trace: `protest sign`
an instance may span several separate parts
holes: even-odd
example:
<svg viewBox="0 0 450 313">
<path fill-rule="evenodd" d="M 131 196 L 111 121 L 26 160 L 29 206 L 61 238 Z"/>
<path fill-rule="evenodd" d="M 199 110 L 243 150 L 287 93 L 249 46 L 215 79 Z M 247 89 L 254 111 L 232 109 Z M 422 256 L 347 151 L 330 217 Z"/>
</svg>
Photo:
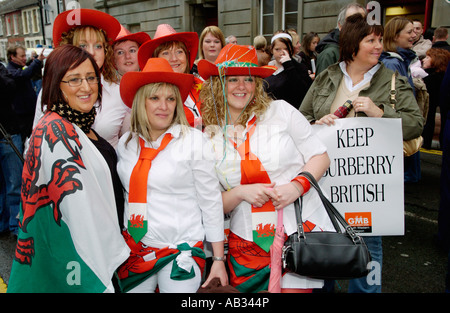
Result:
<svg viewBox="0 0 450 313">
<path fill-rule="evenodd" d="M 401 124 L 401 119 L 357 117 L 337 119 L 334 126 L 320 125 L 312 125 L 315 133 L 327 147 L 330 160 L 330 166 L 320 181 L 320 185 L 331 201 L 354 229 L 362 235 L 404 235 L 404 197 L 403 144 Z"/>
</svg>

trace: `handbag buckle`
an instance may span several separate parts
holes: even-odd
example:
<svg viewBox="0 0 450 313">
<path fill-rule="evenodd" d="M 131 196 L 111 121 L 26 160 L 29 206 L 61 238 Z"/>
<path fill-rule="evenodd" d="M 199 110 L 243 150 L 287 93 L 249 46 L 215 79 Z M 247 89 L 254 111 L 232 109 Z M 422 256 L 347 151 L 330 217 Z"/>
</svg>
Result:
<svg viewBox="0 0 450 313">
<path fill-rule="evenodd" d="M 290 249 L 290 246 L 283 246 L 282 249 L 282 256 L 281 254 L 282 264 L 283 268 L 286 268 L 287 264 L 286 259 L 286 252 L 289 247 Z"/>
<path fill-rule="evenodd" d="M 304 231 L 303 228 L 302 223 L 299 223 L 297 226 L 297 237 L 299 242 L 301 238 L 302 238 L 306 239 L 304 235 Z"/>
<path fill-rule="evenodd" d="M 349 224 L 345 228 L 345 229 L 347 233 L 351 238 L 353 242 L 353 243 L 357 244 L 357 241 L 360 241 L 360 237 Z"/>
</svg>

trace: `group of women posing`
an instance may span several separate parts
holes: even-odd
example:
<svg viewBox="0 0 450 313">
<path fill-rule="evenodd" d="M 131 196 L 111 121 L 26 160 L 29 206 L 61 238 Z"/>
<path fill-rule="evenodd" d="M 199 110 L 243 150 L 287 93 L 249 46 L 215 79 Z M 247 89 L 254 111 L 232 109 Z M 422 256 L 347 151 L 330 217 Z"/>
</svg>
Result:
<svg viewBox="0 0 450 313">
<path fill-rule="evenodd" d="M 189 73 L 194 64 L 198 40 L 195 33 L 176 33 L 169 25 L 160 25 L 154 38 L 141 45 L 138 54 L 140 71 L 126 72 L 120 79 L 120 96 L 129 114 L 129 126 L 113 148 L 95 127 L 96 115 L 109 108 L 102 91 L 102 67 L 84 45 L 64 44 L 54 50 L 46 61 L 42 100 L 44 115 L 35 126 L 25 162 L 22 198 L 22 221 L 8 291 L 58 292 L 68 280 L 60 252 L 53 249 L 55 241 L 67 240 L 65 247 L 102 283 L 74 283 L 73 291 L 170 292 L 194 292 L 217 277 L 223 285 L 230 284 L 242 292 L 257 292 L 268 288 L 270 272 L 270 247 L 274 237 L 258 235 L 258 225 L 276 226 L 278 210 L 282 210 L 284 228 L 288 236 L 297 230 L 293 202 L 302 195 L 304 199 L 303 218 L 312 231 L 331 230 L 332 226 L 317 194 L 310 192 L 308 182 L 297 175 L 307 170 L 319 181 L 330 163 L 325 147 L 313 133 L 310 122 L 322 117 L 306 115 L 284 100 L 272 100 L 264 90 L 264 79 L 272 75 L 275 68 L 258 66 L 257 53 L 253 47 L 230 44 L 221 48 L 213 63 L 205 57 L 196 63 L 199 77 Z M 386 105 L 389 85 L 384 81 L 356 100 L 355 112 L 364 116 L 400 117 L 411 123 L 402 125 L 407 136 L 413 136 L 411 124 L 416 113 L 408 96 L 399 99 L 395 110 Z M 385 68 L 369 53 L 380 39 L 381 34 L 365 24 L 360 27 L 359 42 L 341 67 L 336 67 L 335 90 L 344 79 L 340 70 L 361 75 L 367 72 L 385 76 Z M 281 279 L 282 292 L 308 292 L 323 285 L 323 281 L 285 272 Z M 310 88 L 301 109 L 333 102 Z M 212 264 L 207 278 L 203 276 L 205 265 L 204 240 L 212 244 Z M 93 46 L 104 49 L 115 35 L 103 27 L 100 31 L 91 35 L 98 40 L 103 34 L 105 42 Z M 224 252 L 224 213 L 231 213 L 228 253 Z M 47 288 L 39 283 L 45 270 L 45 279 L 52 281 Z M 323 84 L 326 76 L 318 76 L 313 84 Z M 51 232 L 64 225 L 65 235 Z M 398 77 L 398 85 L 401 89 L 406 81 Z M 92 12 L 81 9 L 81 16 Z"/>
</svg>

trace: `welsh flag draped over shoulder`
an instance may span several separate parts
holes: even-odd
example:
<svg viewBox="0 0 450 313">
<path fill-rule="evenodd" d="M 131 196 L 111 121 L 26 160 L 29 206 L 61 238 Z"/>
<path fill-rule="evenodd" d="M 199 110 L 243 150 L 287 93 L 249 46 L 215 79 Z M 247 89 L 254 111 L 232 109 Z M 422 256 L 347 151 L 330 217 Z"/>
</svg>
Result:
<svg viewBox="0 0 450 313">
<path fill-rule="evenodd" d="M 30 140 L 30 145 L 25 162 L 22 181 L 22 205 L 20 230 L 7 292 L 114 292 L 111 280 L 117 267 L 129 257 L 129 249 L 120 233 L 112 184 L 108 166 L 100 153 L 81 130 L 55 113 L 47 113 L 36 127 Z"/>
</svg>

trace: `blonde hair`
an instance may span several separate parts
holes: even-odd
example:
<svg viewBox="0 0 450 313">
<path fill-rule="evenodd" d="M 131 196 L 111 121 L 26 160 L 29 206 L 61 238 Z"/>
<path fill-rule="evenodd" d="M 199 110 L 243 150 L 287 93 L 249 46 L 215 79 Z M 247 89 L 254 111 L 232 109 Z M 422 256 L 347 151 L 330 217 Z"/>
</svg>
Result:
<svg viewBox="0 0 450 313">
<path fill-rule="evenodd" d="M 146 141 L 150 142 L 152 141 L 151 136 L 152 131 L 149 119 L 148 118 L 146 110 L 146 99 L 151 97 L 163 88 L 167 88 L 171 92 L 173 92 L 176 98 L 176 106 L 172 122 L 170 125 L 179 124 L 183 126 L 190 127 L 184 113 L 183 104 L 178 87 L 172 84 L 161 82 L 144 85 L 140 88 L 139 88 L 134 97 L 132 106 L 131 117 L 131 125 L 130 129 L 131 131 L 125 143 L 125 146 L 132 138 L 134 133 L 143 136 Z"/>
<path fill-rule="evenodd" d="M 256 50 L 264 50 L 267 46 L 267 40 L 264 36 L 260 35 L 259 35 L 254 38 L 253 45 L 254 46 Z"/>
<path fill-rule="evenodd" d="M 199 54 L 199 59 L 204 59 L 205 57 L 203 51 L 203 43 L 205 36 L 209 33 L 210 33 L 221 41 L 222 48 L 226 45 L 225 38 L 223 33 L 219 27 L 215 26 L 207 26 L 202 32 L 199 38 L 199 50 L 198 48 Z"/>
<path fill-rule="evenodd" d="M 413 24 L 412 20 L 405 17 L 400 16 L 396 16 L 387 22 L 384 28 L 383 41 L 383 47 L 384 51 L 391 52 L 396 52 L 398 47 L 396 40 L 399 34 L 409 23 Z"/>
<path fill-rule="evenodd" d="M 202 119 L 204 127 L 215 125 L 222 127 L 225 126 L 228 114 L 227 107 L 225 104 L 225 92 L 223 87 L 224 85 L 226 89 L 226 76 L 222 78 L 225 79 L 225 84 L 223 85 L 221 78 L 218 76 L 211 76 L 210 78 L 204 81 L 200 94 L 200 98 L 202 105 Z M 247 106 L 241 114 L 238 120 L 236 123 L 245 127 L 246 124 L 253 112 L 257 118 L 261 117 L 269 107 L 272 100 L 265 92 L 263 86 L 264 80 L 259 77 L 252 76 L 255 81 L 255 102 Z"/>
<path fill-rule="evenodd" d="M 87 36 L 85 35 L 91 35 L 94 33 L 98 41 L 102 43 L 104 48 L 105 58 L 101 70 L 104 79 L 108 82 L 119 83 L 116 73 L 113 61 L 113 50 L 112 46 L 108 42 L 108 38 L 106 32 L 101 29 L 95 27 L 89 26 L 77 26 L 62 34 L 60 45 L 69 44 L 76 46 L 78 46 L 79 42 Z"/>
</svg>

